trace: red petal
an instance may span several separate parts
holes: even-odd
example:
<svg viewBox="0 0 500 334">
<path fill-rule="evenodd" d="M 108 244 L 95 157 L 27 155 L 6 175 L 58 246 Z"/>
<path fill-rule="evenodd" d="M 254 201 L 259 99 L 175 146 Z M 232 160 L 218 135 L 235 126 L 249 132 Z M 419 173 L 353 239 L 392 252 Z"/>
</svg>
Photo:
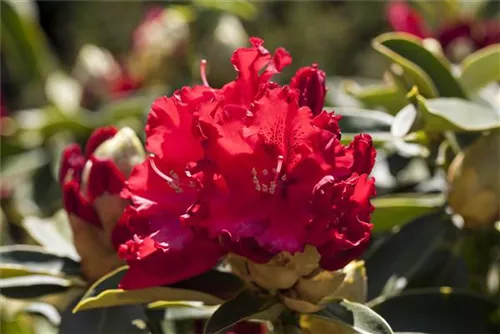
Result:
<svg viewBox="0 0 500 334">
<path fill-rule="evenodd" d="M 290 87 L 299 90 L 299 106 L 308 106 L 314 115 L 319 115 L 323 110 L 324 102 L 326 94 L 326 83 L 325 85 L 326 73 L 318 69 L 317 64 L 313 64 L 312 66 L 304 67 L 300 68 L 290 82 Z"/>
<path fill-rule="evenodd" d="M 118 168 L 112 160 L 101 160 L 93 157 L 90 159 L 92 163 L 88 177 L 87 191 L 87 195 L 90 201 L 92 201 L 105 193 L 112 194 L 119 194 L 123 188 L 126 179 L 122 172 Z"/>
<path fill-rule="evenodd" d="M 122 219 L 129 219 L 128 225 L 133 233 L 133 228 L 138 226 L 142 231 L 142 235 L 135 234 L 133 238 L 120 245 L 118 255 L 127 260 L 130 268 L 120 284 L 121 289 L 138 289 L 161 285 L 170 284 L 196 276 L 212 268 L 223 254 L 221 247 L 216 243 L 193 233 L 188 227 L 184 227 L 172 213 L 167 211 L 159 211 L 152 215 L 131 215 Z M 144 230 L 148 230 L 149 234 L 144 234 Z"/>
<path fill-rule="evenodd" d="M 163 97 L 158 99 L 153 103 L 145 130 L 147 135 L 146 149 L 157 156 L 169 170 L 173 170 L 178 174 L 183 173 L 187 163 L 202 158 L 203 152 L 199 139 L 195 138 L 193 132 L 193 117 L 192 113 L 182 106 L 180 101 L 175 98 Z"/>
<path fill-rule="evenodd" d="M 81 195 L 80 190 L 80 185 L 74 180 L 65 183 L 62 188 L 63 196 L 63 203 L 66 210 L 69 214 L 73 214 L 87 222 L 88 222 L 97 226 L 101 226 L 101 223 L 95 210 L 91 202 L 90 202 Z"/>
<path fill-rule="evenodd" d="M 322 267 L 328 270 L 334 270 L 339 269 L 362 254 L 368 245 L 372 225 L 368 222 L 373 208 L 369 200 L 375 194 L 374 179 L 368 179 L 367 175 L 358 176 L 355 174 L 345 181 L 337 181 L 331 176 L 324 177 L 314 189 L 313 207 L 316 213 L 316 217 L 308 228 L 308 242 L 316 246 L 322 257 L 320 263 Z"/>
<path fill-rule="evenodd" d="M 101 127 L 94 130 L 88 140 L 85 149 L 85 155 L 87 159 L 90 157 L 100 144 L 101 145 L 105 141 L 115 136 L 118 131 L 116 127 L 112 126 L 108 126 L 106 127 Z"/>
<path fill-rule="evenodd" d="M 371 136 L 366 134 L 357 135 L 347 148 L 348 154 L 352 155 L 353 159 L 353 165 L 351 171 L 352 173 L 365 174 L 369 174 L 374 166 L 376 155 L 376 151 L 373 145 Z"/>
<path fill-rule="evenodd" d="M 222 90 L 226 99 L 232 103 L 236 103 L 244 105 L 249 105 L 255 98 L 259 90 L 259 85 L 265 83 L 275 74 L 281 72 L 284 67 L 290 64 L 292 60 L 289 54 L 282 48 L 277 49 L 275 55 L 271 57 L 270 53 L 263 46 L 264 40 L 253 37 L 249 40 L 254 47 L 248 48 L 240 48 L 235 51 L 231 59 L 232 64 L 238 73 L 236 80 L 225 85 Z M 266 65 L 267 67 L 261 75 L 259 74 Z"/>
<path fill-rule="evenodd" d="M 83 170 L 85 163 L 85 159 L 82 154 L 80 146 L 77 144 L 69 144 L 64 150 L 62 154 L 61 160 L 61 164 L 59 172 L 59 180 L 60 184 L 63 184 L 66 178 L 69 171 L 71 170 L 72 172 L 71 178 L 76 180 L 79 182 L 81 174 Z"/>
</svg>

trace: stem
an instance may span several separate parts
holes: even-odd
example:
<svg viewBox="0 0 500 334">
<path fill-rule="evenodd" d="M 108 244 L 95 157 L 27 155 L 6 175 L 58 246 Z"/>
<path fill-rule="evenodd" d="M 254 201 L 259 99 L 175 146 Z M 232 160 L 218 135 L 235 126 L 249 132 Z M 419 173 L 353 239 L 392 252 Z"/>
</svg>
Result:
<svg viewBox="0 0 500 334">
<path fill-rule="evenodd" d="M 147 324 L 151 334 L 163 334 L 163 330 L 160 322 L 155 315 L 153 311 L 146 306 L 144 309 L 147 319 Z"/>
<path fill-rule="evenodd" d="M 462 150 L 454 133 L 450 131 L 445 131 L 444 133 L 444 137 L 445 137 L 454 153 L 457 155 L 462 152 Z"/>
</svg>

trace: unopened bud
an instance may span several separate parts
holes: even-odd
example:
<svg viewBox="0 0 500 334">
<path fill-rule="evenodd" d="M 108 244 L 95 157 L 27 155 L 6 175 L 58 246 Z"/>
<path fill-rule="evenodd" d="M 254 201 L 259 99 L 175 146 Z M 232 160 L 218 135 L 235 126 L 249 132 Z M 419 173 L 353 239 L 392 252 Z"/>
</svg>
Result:
<svg viewBox="0 0 500 334">
<path fill-rule="evenodd" d="M 449 168 L 448 179 L 449 177 L 450 187 L 448 195 L 448 203 L 453 210 L 464 218 L 464 223 L 465 227 L 473 228 L 490 225 L 500 218 L 500 173 L 498 173 L 498 167 L 500 164 L 500 133 L 492 133 L 486 136 L 482 136 L 462 153 L 456 156 Z"/>
</svg>

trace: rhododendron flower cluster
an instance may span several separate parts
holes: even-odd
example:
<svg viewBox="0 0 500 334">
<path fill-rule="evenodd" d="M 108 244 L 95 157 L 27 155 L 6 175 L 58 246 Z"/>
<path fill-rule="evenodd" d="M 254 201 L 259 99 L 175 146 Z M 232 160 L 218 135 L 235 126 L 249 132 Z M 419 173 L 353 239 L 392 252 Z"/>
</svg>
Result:
<svg viewBox="0 0 500 334">
<path fill-rule="evenodd" d="M 131 202 L 118 222 L 113 241 L 120 255 L 131 266 L 121 283 L 123 288 L 131 289 L 171 283 L 200 274 L 214 266 L 226 253 L 233 253 L 259 263 L 265 263 L 281 252 L 295 253 L 304 251 L 306 244 L 314 247 L 320 255 L 319 264 L 325 270 L 338 270 L 364 252 L 370 237 L 370 215 L 373 210 L 370 199 L 375 193 L 374 180 L 368 176 L 374 164 L 375 152 L 369 135 L 357 135 L 349 146 L 342 145 L 337 115 L 324 111 L 325 75 L 316 65 L 298 70 L 290 85 L 283 86 L 269 81 L 293 60 L 283 48 L 278 48 L 273 55 L 265 49 L 261 39 L 251 38 L 252 47 L 236 49 L 231 60 L 237 73 L 236 79 L 219 89 L 209 87 L 202 68 L 203 85 L 182 88 L 169 97 L 161 97 L 153 103 L 146 127 L 148 159 L 134 168 L 121 195 Z"/>
</svg>

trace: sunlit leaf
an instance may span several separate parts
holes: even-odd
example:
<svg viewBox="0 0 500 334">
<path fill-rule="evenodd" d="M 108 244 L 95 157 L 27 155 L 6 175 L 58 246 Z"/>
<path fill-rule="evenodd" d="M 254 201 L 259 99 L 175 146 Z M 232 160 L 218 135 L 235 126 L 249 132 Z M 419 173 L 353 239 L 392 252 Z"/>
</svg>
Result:
<svg viewBox="0 0 500 334">
<path fill-rule="evenodd" d="M 122 305 L 147 304 L 158 301 L 169 302 L 202 302 L 207 305 L 216 305 L 222 303 L 225 298 L 229 298 L 242 288 L 242 281 L 232 274 L 212 271 L 178 283 L 167 286 L 155 287 L 137 290 L 125 290 L 117 288 L 119 283 L 128 268 L 126 266 L 116 270 L 100 279 L 92 285 L 75 308 L 73 312 L 89 309 Z"/>
<path fill-rule="evenodd" d="M 362 334 L 380 333 L 381 334 L 392 334 L 393 332 L 387 321 L 370 308 L 362 304 L 349 301 L 345 299 L 344 300 L 333 302 L 329 304 L 323 309 L 311 315 L 327 320 L 340 323 L 347 326 L 356 332 Z"/>
<path fill-rule="evenodd" d="M 72 242 L 72 233 L 65 212 L 62 210 L 49 219 L 42 219 L 37 217 L 31 216 L 24 218 L 22 222 L 23 227 L 27 230 L 31 237 L 47 249 L 52 249 L 56 250 L 61 254 L 66 255 L 72 259 L 79 261 L 80 258 Z"/>
<path fill-rule="evenodd" d="M 500 128 L 500 118 L 498 113 L 495 109 L 468 101 L 456 98 L 444 98 L 426 99 L 419 94 L 418 90 L 414 87 L 407 97 L 413 102 L 404 108 L 395 116 L 391 129 L 391 133 L 396 137 L 403 137 L 409 133 L 414 131 L 423 130 L 427 132 L 440 132 L 449 131 L 464 132 L 485 131 Z"/>
<path fill-rule="evenodd" d="M 460 66 L 462 71 L 460 79 L 467 92 L 472 93 L 492 82 L 500 80 L 500 44 L 495 44 L 477 51 L 471 54 L 463 60 Z"/>
</svg>

